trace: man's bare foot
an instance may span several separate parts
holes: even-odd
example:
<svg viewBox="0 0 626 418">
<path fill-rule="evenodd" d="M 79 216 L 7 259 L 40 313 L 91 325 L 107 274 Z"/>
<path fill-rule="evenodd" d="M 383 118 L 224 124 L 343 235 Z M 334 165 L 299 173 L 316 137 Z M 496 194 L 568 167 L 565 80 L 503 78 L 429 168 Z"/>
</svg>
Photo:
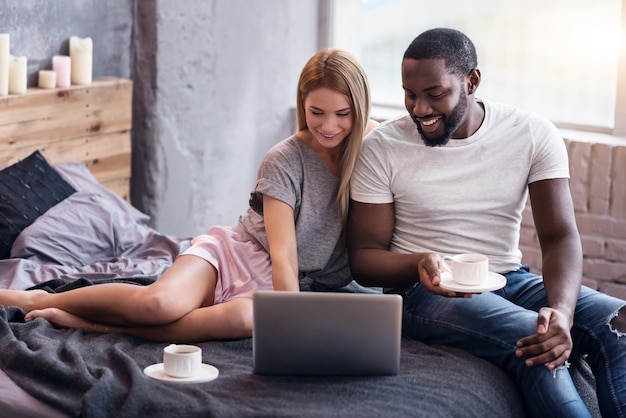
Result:
<svg viewBox="0 0 626 418">
<path fill-rule="evenodd" d="M 46 308 L 39 310 L 34 310 L 27 313 L 24 318 L 26 322 L 32 321 L 36 318 L 42 318 L 47 320 L 58 327 L 65 328 L 83 329 L 87 332 L 92 332 L 103 331 L 106 329 L 98 330 L 97 325 L 93 322 L 60 309 L 56 308 Z"/>
<path fill-rule="evenodd" d="M 46 291 L 37 289 L 38 290 L 22 290 L 0 289 L 0 305 L 4 305 L 5 307 L 16 306 L 27 311 L 34 309 L 37 296 L 44 294 L 48 294 Z"/>
</svg>

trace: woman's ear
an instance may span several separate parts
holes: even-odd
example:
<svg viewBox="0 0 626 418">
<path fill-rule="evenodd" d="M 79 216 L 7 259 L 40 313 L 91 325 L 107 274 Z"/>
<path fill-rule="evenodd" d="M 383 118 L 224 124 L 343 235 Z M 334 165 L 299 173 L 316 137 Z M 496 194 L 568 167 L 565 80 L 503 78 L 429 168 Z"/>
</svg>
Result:
<svg viewBox="0 0 626 418">
<path fill-rule="evenodd" d="M 475 68 L 475 69 L 471 70 L 469 74 L 467 75 L 466 80 L 467 86 L 467 90 L 470 95 L 475 93 L 480 83 L 481 78 L 481 74 L 479 69 Z"/>
</svg>

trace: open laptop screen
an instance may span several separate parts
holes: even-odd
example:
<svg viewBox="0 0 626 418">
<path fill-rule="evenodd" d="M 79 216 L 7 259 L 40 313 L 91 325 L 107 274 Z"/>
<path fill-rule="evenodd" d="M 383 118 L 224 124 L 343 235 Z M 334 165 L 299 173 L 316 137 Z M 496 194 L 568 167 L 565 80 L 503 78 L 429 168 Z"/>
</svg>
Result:
<svg viewBox="0 0 626 418">
<path fill-rule="evenodd" d="M 391 375 L 399 373 L 402 299 L 397 295 L 317 292 L 268 292 L 255 292 L 253 299 L 254 322 L 253 329 L 254 373 L 259 374 L 282 375 Z"/>
</svg>

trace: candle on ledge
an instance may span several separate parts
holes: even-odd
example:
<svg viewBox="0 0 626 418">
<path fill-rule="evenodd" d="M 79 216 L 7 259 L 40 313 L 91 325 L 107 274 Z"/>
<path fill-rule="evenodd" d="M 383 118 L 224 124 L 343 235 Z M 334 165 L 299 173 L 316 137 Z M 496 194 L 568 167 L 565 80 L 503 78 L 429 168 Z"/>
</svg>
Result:
<svg viewBox="0 0 626 418">
<path fill-rule="evenodd" d="M 91 38 L 81 38 L 74 36 L 70 38 L 71 77 L 71 84 L 91 84 L 92 80 L 92 59 L 93 47 Z"/>
<path fill-rule="evenodd" d="M 38 80 L 38 87 L 46 89 L 54 89 L 56 86 L 57 74 L 55 71 L 47 70 L 40 70 Z"/>
<path fill-rule="evenodd" d="M 9 63 L 9 86 L 8 90 L 9 94 L 25 94 L 27 90 L 27 60 L 26 56 L 10 56 Z"/>
<path fill-rule="evenodd" d="M 56 81 L 56 86 L 63 88 L 71 86 L 71 59 L 69 56 L 59 55 L 54 55 L 52 61 L 52 68 L 56 73 L 57 78 Z"/>
<path fill-rule="evenodd" d="M 0 34 L 0 96 L 4 96 L 8 95 L 9 78 L 10 36 L 9 34 Z"/>
</svg>

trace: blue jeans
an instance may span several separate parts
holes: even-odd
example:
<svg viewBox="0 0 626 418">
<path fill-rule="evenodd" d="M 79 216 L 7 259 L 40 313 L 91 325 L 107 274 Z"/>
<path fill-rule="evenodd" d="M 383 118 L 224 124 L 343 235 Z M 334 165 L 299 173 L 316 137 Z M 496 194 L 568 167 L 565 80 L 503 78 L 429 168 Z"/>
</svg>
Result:
<svg viewBox="0 0 626 418">
<path fill-rule="evenodd" d="M 567 367 L 560 367 L 552 373 L 542 366 L 528 367 L 524 364 L 524 358 L 515 357 L 516 342 L 521 338 L 535 333 L 537 325 L 537 311 L 547 304 L 542 278 L 529 272 L 526 267 L 506 274 L 507 282 L 505 288 L 467 298 L 447 298 L 432 294 L 422 286 L 418 285 L 401 293 L 404 299 L 403 330 L 405 335 L 432 345 L 446 345 L 460 348 L 476 356 L 483 358 L 504 369 L 514 380 L 522 395 L 529 415 L 533 417 L 553 416 L 574 417 L 590 416 L 572 381 Z M 587 360 L 595 376 L 599 404 L 603 417 L 624 417 L 626 410 L 626 336 L 611 328 L 610 322 L 626 302 L 582 286 L 571 332 L 574 345 L 572 356 L 588 355 Z"/>
</svg>

